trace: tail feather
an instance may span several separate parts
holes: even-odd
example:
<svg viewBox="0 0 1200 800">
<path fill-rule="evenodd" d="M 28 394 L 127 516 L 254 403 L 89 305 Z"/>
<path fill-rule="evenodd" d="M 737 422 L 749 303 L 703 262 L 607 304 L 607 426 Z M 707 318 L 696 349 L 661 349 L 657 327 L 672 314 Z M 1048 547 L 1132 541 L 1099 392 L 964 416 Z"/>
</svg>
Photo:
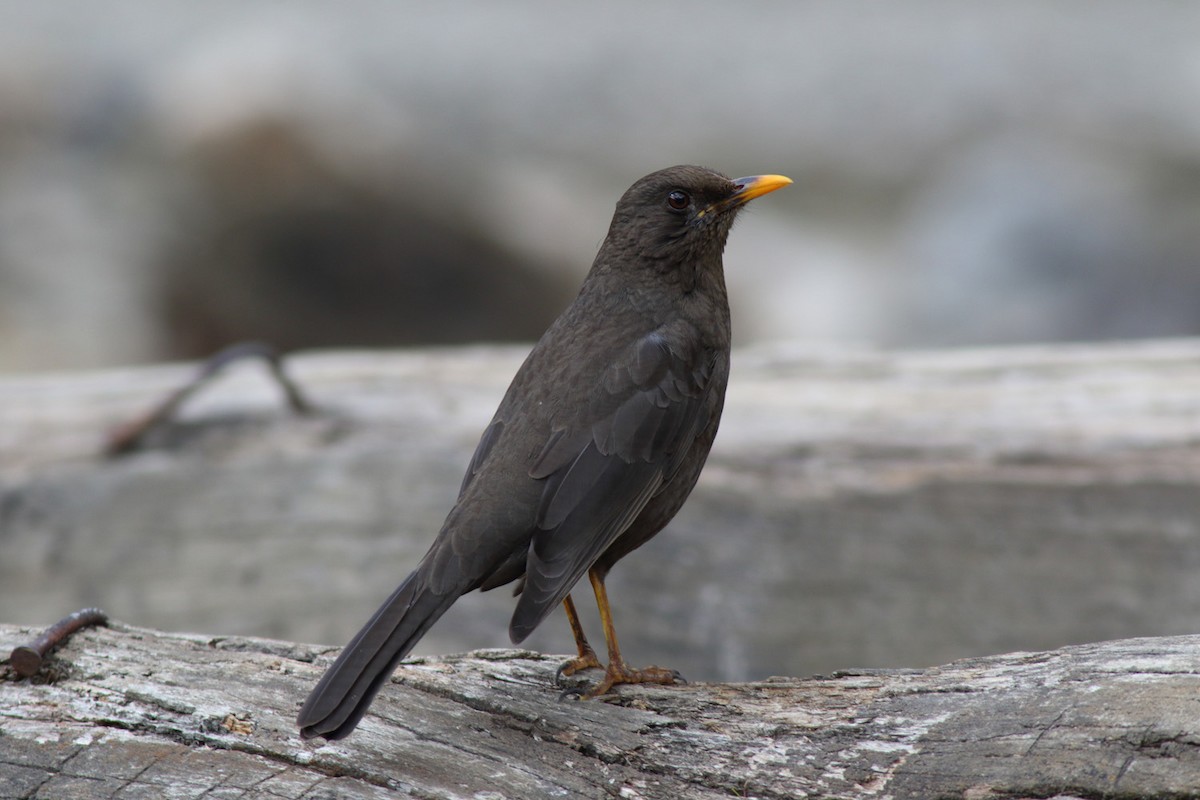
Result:
<svg viewBox="0 0 1200 800">
<path fill-rule="evenodd" d="M 436 594 L 428 589 L 418 572 L 414 572 L 393 593 L 344 649 L 313 690 L 299 713 L 297 721 L 304 739 L 320 736 L 333 740 L 347 736 L 364 716 L 374 696 L 390 677 L 395 667 L 412 649 L 433 624 L 449 609 L 461 593 Z"/>
</svg>

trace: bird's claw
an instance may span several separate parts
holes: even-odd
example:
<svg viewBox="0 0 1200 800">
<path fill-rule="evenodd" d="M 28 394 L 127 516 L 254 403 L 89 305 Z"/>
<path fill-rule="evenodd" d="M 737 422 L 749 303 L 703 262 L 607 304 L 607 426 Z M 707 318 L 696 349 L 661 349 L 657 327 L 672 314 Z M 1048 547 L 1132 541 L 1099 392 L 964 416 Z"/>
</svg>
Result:
<svg viewBox="0 0 1200 800">
<path fill-rule="evenodd" d="M 586 669 L 597 668 L 603 669 L 604 665 L 600 663 L 595 653 L 589 648 L 576 658 L 570 659 L 559 666 L 555 673 L 554 686 L 563 686 L 562 679 L 573 675 Z"/>
<path fill-rule="evenodd" d="M 563 690 L 558 697 L 558 702 L 562 702 L 570 698 L 577 701 L 582 700 L 587 693 L 586 687 L 577 686 L 575 687 L 569 687 Z"/>
<path fill-rule="evenodd" d="M 562 686 L 562 679 L 565 677 L 564 672 L 567 665 L 563 664 L 557 668 L 553 681 L 553 685 L 557 687 Z"/>
<path fill-rule="evenodd" d="M 622 664 L 616 668 L 610 664 L 601 680 L 591 686 L 581 685 L 565 688 L 560 694 L 558 700 L 563 701 L 569 697 L 576 700 L 603 699 L 615 686 L 623 684 L 652 684 L 661 685 L 688 684 L 686 678 L 677 670 L 658 667 L 650 667 L 639 670 L 630 669 Z M 577 659 L 566 663 L 556 672 L 555 685 L 562 686 L 560 678 L 574 674 L 570 667 Z"/>
</svg>

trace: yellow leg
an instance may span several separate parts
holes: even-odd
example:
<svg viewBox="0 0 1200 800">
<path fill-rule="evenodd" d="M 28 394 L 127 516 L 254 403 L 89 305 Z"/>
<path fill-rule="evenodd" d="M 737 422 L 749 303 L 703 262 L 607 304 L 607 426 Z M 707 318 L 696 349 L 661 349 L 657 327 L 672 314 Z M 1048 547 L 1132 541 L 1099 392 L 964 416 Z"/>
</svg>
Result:
<svg viewBox="0 0 1200 800">
<path fill-rule="evenodd" d="M 567 661 L 558 669 L 555 679 L 556 684 L 562 676 L 569 676 L 588 668 L 603 668 L 594 650 L 588 642 L 570 594 L 564 599 L 563 604 L 576 645 L 578 654 L 576 658 Z"/>
<path fill-rule="evenodd" d="M 621 655 L 605 587 L 603 575 L 594 570 L 589 570 L 589 577 L 595 596 L 607 645 L 609 661 L 604 678 L 594 687 L 580 696 L 585 699 L 593 698 L 607 693 L 613 686 L 624 683 L 649 683 L 669 685 L 683 680 L 676 671 L 653 666 L 638 670 L 631 669 L 625 663 Z"/>
</svg>

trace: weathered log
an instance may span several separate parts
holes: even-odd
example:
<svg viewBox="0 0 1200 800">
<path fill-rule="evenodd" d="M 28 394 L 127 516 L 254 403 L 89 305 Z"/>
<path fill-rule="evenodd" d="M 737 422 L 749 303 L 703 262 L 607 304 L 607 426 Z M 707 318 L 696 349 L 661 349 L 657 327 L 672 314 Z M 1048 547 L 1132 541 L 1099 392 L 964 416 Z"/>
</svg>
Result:
<svg viewBox="0 0 1200 800">
<path fill-rule="evenodd" d="M 563 701 L 551 681 L 560 658 L 513 650 L 491 650 L 404 663 L 353 736 L 338 743 L 300 741 L 293 720 L 300 702 L 332 655 L 332 649 L 261 639 L 171 634 L 120 625 L 78 633 L 30 680 L 0 672 L 0 796 L 7 798 L 384 798 L 532 798 L 536 797 L 707 798 L 1155 798 L 1196 797 L 1200 783 L 1200 636 L 1132 640 L 967 660 L 923 671 L 847 671 L 824 677 L 668 687 L 622 687 L 607 701 Z M 0 626 L 2 652 L 34 635 L 33 629 Z"/>
<path fill-rule="evenodd" d="M 669 529 L 615 570 L 609 582 L 624 650 L 632 662 L 669 664 L 693 679 L 743 680 L 773 674 L 802 675 L 849 667 L 924 666 L 966 656 L 1126 637 L 1195 633 L 1200 616 L 1200 340 L 891 354 L 778 347 L 736 351 L 725 420 L 702 484 Z M 74 608 L 99 605 L 118 618 L 158 628 L 343 643 L 422 555 L 453 499 L 470 453 L 524 351 L 520 348 L 468 348 L 400 352 L 300 354 L 285 363 L 319 408 L 312 417 L 293 416 L 257 365 L 241 367 L 186 403 L 181 416 L 136 452 L 114 460 L 100 456 L 104 432 L 138 415 L 185 381 L 195 367 L 184 365 L 70 374 L 0 377 L 0 620 L 48 623 Z M 512 599 L 503 591 L 466 596 L 421 644 L 424 654 L 503 645 Z M 540 628 L 527 646 L 558 653 L 571 645 L 559 618 Z"/>
</svg>

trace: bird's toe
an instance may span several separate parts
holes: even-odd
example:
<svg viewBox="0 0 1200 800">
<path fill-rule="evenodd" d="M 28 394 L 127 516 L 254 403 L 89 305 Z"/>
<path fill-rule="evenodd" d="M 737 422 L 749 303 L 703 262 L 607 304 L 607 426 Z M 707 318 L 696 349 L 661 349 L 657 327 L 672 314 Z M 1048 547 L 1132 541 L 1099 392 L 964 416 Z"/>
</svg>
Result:
<svg viewBox="0 0 1200 800">
<path fill-rule="evenodd" d="M 558 696 L 558 702 L 562 702 L 569 699 L 577 701 L 584 699 L 587 692 L 586 686 L 576 686 L 564 689 Z"/>
</svg>

